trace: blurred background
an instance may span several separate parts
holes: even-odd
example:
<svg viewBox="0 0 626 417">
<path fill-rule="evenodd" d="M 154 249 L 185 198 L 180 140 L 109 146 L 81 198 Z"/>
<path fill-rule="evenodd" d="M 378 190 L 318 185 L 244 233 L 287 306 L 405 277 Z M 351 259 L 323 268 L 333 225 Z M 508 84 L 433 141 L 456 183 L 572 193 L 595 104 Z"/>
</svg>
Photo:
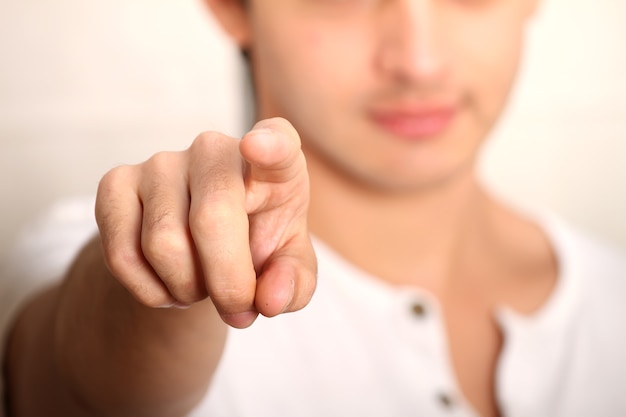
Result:
<svg viewBox="0 0 626 417">
<path fill-rule="evenodd" d="M 200 0 L 0 0 L 0 235 L 0 256 L 4 256 L 22 226 L 59 198 L 94 194 L 100 176 L 114 165 L 140 162 L 159 150 L 185 149 L 200 131 L 217 129 L 236 136 L 245 130 L 243 69 L 236 50 L 227 42 Z M 515 204 L 557 212 L 579 228 L 626 249 L 626 113 L 626 0 L 545 0 L 529 30 L 527 54 L 510 106 L 485 150 L 480 171 L 492 190 Z"/>
</svg>

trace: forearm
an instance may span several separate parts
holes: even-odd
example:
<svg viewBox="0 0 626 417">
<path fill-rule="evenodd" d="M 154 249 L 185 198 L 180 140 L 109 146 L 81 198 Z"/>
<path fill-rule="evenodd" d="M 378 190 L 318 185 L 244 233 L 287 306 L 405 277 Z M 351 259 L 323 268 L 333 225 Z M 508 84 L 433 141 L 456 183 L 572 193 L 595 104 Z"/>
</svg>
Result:
<svg viewBox="0 0 626 417">
<path fill-rule="evenodd" d="M 18 319 L 10 340 L 7 367 L 10 401 L 15 416 L 63 415 L 166 416 L 183 415 L 202 398 L 221 354 L 226 332 L 225 327 L 209 301 L 199 303 L 186 310 L 148 308 L 137 303 L 109 274 L 103 263 L 98 241 L 94 240 L 83 251 L 61 287 L 49 291 L 28 305 Z"/>
</svg>

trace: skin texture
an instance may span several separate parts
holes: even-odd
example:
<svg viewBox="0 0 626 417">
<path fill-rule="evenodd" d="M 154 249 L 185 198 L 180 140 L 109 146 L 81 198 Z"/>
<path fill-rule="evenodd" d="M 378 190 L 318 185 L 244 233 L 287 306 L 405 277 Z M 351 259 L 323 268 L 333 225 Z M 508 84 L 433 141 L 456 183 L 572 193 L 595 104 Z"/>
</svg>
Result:
<svg viewBox="0 0 626 417">
<path fill-rule="evenodd" d="M 496 306 L 507 305 L 526 314 L 540 307 L 555 284 L 557 267 L 550 245 L 540 229 L 492 199 L 475 178 L 475 162 L 481 145 L 503 110 L 518 68 L 525 25 L 535 5 L 533 1 L 489 0 L 254 0 L 244 6 L 237 0 L 205 0 L 225 30 L 249 56 L 257 95 L 258 125 L 240 141 L 214 132 L 200 135 L 185 152 L 158 154 L 142 164 L 117 168 L 104 176 L 98 191 L 96 214 L 101 233 L 83 251 L 61 287 L 53 288 L 26 306 L 16 323 L 9 345 L 7 370 L 14 416 L 35 416 L 52 409 L 60 415 L 182 416 L 202 398 L 221 354 L 226 335 L 225 326 L 247 327 L 259 313 L 271 316 L 305 307 L 315 288 L 315 257 L 307 234 L 314 233 L 349 261 L 389 283 L 416 286 L 434 293 L 443 308 L 453 366 L 463 395 L 482 416 L 499 415 L 493 379 L 502 338 L 491 313 Z M 43 399 L 32 405 L 32 394 Z"/>
<path fill-rule="evenodd" d="M 18 319 L 10 337 L 6 362 L 12 416 L 185 416 L 203 396 L 218 363 L 226 337 L 226 326 L 247 327 L 260 312 L 268 316 L 300 309 L 310 301 L 315 285 L 316 263 L 307 230 L 308 175 L 298 136 L 291 125 L 281 118 L 261 121 L 241 141 L 213 132 L 200 135 L 185 152 L 159 153 L 141 165 L 117 167 L 102 178 L 97 195 L 96 216 L 101 233 L 82 250 L 61 286 L 53 288 L 28 304 Z"/>
</svg>

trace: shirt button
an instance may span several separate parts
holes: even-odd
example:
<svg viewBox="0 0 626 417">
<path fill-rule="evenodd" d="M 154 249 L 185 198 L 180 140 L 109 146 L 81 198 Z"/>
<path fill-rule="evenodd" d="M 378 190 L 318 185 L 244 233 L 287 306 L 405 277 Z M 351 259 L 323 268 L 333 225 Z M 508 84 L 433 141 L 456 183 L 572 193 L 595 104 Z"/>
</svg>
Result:
<svg viewBox="0 0 626 417">
<path fill-rule="evenodd" d="M 448 394 L 443 392 L 438 394 L 437 399 L 439 403 L 443 408 L 450 409 L 454 406 L 454 401 L 452 397 Z"/>
<path fill-rule="evenodd" d="M 411 313 L 416 317 L 421 318 L 425 317 L 426 313 L 426 309 L 424 305 L 422 303 L 418 302 L 414 302 L 411 306 Z"/>
</svg>

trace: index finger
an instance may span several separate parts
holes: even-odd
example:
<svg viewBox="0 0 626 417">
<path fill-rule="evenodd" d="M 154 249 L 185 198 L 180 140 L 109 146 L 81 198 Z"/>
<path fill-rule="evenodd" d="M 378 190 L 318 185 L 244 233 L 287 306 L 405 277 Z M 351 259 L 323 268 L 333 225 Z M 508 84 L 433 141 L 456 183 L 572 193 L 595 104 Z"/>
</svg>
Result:
<svg viewBox="0 0 626 417">
<path fill-rule="evenodd" d="M 304 157 L 301 151 L 301 142 L 298 134 L 294 127 L 285 119 L 277 117 L 260 121 L 243 137 L 240 143 L 240 150 L 241 154 L 249 164 L 249 170 L 250 180 L 273 183 L 287 182 L 298 176 L 306 166 Z"/>
</svg>

